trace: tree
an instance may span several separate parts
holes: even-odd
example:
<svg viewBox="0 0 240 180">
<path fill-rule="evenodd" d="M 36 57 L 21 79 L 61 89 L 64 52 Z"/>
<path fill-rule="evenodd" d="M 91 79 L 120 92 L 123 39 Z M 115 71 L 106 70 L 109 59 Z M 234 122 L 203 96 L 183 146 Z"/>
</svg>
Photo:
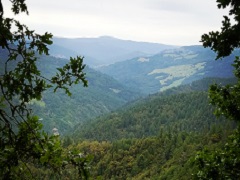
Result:
<svg viewBox="0 0 240 180">
<path fill-rule="evenodd" d="M 83 57 L 70 58 L 69 63 L 62 67 L 57 69 L 56 75 L 48 79 L 42 75 L 37 66 L 38 56 L 44 54 L 48 55 L 48 45 L 52 44 L 52 34 L 46 32 L 44 35 L 36 34 L 34 30 L 30 30 L 27 26 L 18 21 L 13 18 L 8 18 L 4 17 L 4 6 L 0 0 L 0 52 L 7 52 L 7 57 L 0 58 L 0 149 L 0 176 L 4 179 L 19 179 L 21 176 L 27 179 L 31 178 L 30 164 L 37 164 L 41 166 L 47 166 L 58 172 L 69 163 L 77 167 L 81 177 L 87 177 L 87 164 L 89 159 L 77 153 L 70 152 L 67 154 L 63 154 L 63 149 L 60 143 L 59 137 L 54 135 L 51 136 L 42 131 L 42 125 L 37 117 L 33 115 L 28 105 L 32 99 L 41 100 L 43 92 L 53 86 L 55 92 L 57 89 L 64 89 L 67 95 L 71 95 L 68 87 L 79 82 L 83 83 L 83 86 L 87 86 L 84 70 Z M 16 15 L 23 13 L 29 14 L 25 0 L 9 0 L 12 4 L 12 12 Z"/>
<path fill-rule="evenodd" d="M 227 56 L 231 54 L 235 49 L 240 47 L 240 34 L 239 36 L 240 28 L 240 1 L 236 0 L 217 0 L 218 8 L 225 8 L 230 6 L 229 15 L 234 17 L 235 22 L 232 26 L 231 22 L 230 17 L 224 15 L 224 20 L 222 21 L 222 25 L 221 32 L 218 31 L 214 32 L 210 32 L 207 34 L 202 35 L 202 41 L 204 47 L 209 47 L 217 53 L 217 60 Z M 217 107 L 215 112 L 217 116 L 222 115 L 228 118 L 238 121 L 240 120 L 240 62 L 239 57 L 236 57 L 235 61 L 233 65 L 235 68 L 235 75 L 238 80 L 237 84 L 233 85 L 221 86 L 215 84 L 210 87 L 210 94 L 209 92 L 211 103 Z"/>
<path fill-rule="evenodd" d="M 195 176 L 198 179 L 240 179 L 240 172 L 239 168 L 240 162 L 240 137 L 239 128 L 234 134 L 234 135 L 229 138 L 229 142 L 225 145 L 223 149 L 212 152 L 203 151 L 198 154 L 195 161 L 197 164 L 199 169 Z M 217 4 L 218 8 L 223 8 L 230 7 L 229 16 L 224 16 L 224 20 L 222 22 L 222 26 L 221 31 L 211 32 L 207 34 L 202 35 L 202 41 L 204 47 L 209 47 L 218 54 L 216 59 L 220 59 L 227 56 L 231 54 L 235 49 L 240 47 L 240 0 L 217 0 Z M 210 102 L 216 107 L 215 114 L 218 116 L 222 115 L 231 120 L 240 121 L 240 60 L 237 56 L 233 65 L 235 68 L 235 75 L 237 79 L 237 83 L 233 85 L 222 86 L 215 84 L 210 86 L 209 92 Z M 234 24 L 231 23 L 230 16 L 232 16 L 234 20 Z"/>
</svg>

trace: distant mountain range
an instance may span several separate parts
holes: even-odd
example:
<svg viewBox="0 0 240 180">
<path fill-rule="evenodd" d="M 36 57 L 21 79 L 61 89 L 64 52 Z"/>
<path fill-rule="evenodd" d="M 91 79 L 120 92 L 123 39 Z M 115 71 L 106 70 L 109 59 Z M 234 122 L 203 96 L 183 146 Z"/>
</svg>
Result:
<svg viewBox="0 0 240 180">
<path fill-rule="evenodd" d="M 233 77 L 233 69 L 232 65 L 235 55 L 240 55 L 239 51 L 235 51 L 232 55 L 222 60 L 215 61 L 216 55 L 212 50 L 206 49 L 201 46 L 188 46 L 180 47 L 155 43 L 139 42 L 118 39 L 107 36 L 103 36 L 98 38 L 76 38 L 72 39 L 68 38 L 62 38 L 54 37 L 53 40 L 54 44 L 50 48 L 50 54 L 56 57 L 65 58 L 72 56 L 81 55 L 85 57 L 84 63 L 97 70 L 114 78 L 134 91 L 146 94 L 150 94 L 161 91 L 184 84 L 190 83 L 195 80 L 201 79 L 207 77 Z"/>
<path fill-rule="evenodd" d="M 65 38 L 53 37 L 53 45 L 50 46 L 50 54 L 57 57 L 68 58 L 72 56 L 80 55 L 85 57 L 85 63 L 91 66 L 96 66 L 110 64 L 121 61 L 141 56 L 148 56 L 156 54 L 166 49 L 171 49 L 177 46 L 175 46 L 160 44 L 157 43 L 139 42 L 128 40 L 123 40 L 107 36 L 103 36 L 98 38 Z"/>
<path fill-rule="evenodd" d="M 215 61 L 216 55 L 214 52 L 209 49 L 206 49 L 201 46 L 187 46 L 168 50 L 165 50 L 153 56 L 140 56 L 136 58 L 97 68 L 101 72 L 109 75 L 116 79 L 123 84 L 133 89 L 141 92 L 146 94 L 150 94 L 161 91 L 184 84 L 190 83 L 195 80 L 201 79 L 207 77 L 233 77 L 233 69 L 232 65 L 235 55 L 240 55 L 239 51 L 235 51 L 232 55 L 228 57 L 223 60 L 219 60 Z"/>
</svg>

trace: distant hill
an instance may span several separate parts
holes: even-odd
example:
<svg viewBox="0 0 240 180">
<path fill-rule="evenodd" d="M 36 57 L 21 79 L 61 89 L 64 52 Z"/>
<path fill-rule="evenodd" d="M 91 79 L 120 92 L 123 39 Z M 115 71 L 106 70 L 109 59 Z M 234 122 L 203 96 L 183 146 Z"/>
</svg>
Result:
<svg viewBox="0 0 240 180">
<path fill-rule="evenodd" d="M 148 57 L 142 56 L 110 65 L 97 68 L 100 71 L 111 76 L 127 86 L 146 94 L 149 94 L 161 91 L 184 84 L 190 83 L 193 81 L 207 77 L 233 77 L 233 68 L 231 64 L 233 63 L 234 57 L 235 54 L 239 54 L 239 51 L 235 51 L 232 55 L 228 57 L 223 60 L 219 60 L 215 61 L 216 56 L 214 52 L 209 49 L 206 49 L 201 46 L 187 46 L 183 47 L 169 50 L 165 50 L 153 56 Z"/>
<path fill-rule="evenodd" d="M 128 40 L 123 40 L 107 36 L 103 36 L 98 38 L 65 38 L 53 37 L 53 45 L 49 47 L 50 49 L 50 54 L 56 56 L 69 58 L 67 57 L 77 54 L 86 57 L 86 63 L 91 66 L 111 64 L 116 62 L 134 58 L 140 56 L 146 56 L 153 55 L 162 51 L 162 50 L 175 48 L 176 46 L 167 45 L 155 43 L 141 42 L 132 41 Z"/>
</svg>

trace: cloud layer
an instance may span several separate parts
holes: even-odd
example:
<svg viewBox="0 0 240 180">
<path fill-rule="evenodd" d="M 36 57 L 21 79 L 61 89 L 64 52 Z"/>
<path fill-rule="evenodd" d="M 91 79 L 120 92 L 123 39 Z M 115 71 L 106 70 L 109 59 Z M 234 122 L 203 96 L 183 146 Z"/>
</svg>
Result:
<svg viewBox="0 0 240 180">
<path fill-rule="evenodd" d="M 29 9 L 30 15 L 28 16 L 23 15 L 19 18 L 32 28 L 41 33 L 46 31 L 51 32 L 56 36 L 71 37 L 95 37 L 104 35 L 108 35 L 124 39 L 128 39 L 140 41 L 156 42 L 177 45 L 186 45 L 199 44 L 200 39 L 202 34 L 214 30 L 218 30 L 221 25 L 222 16 L 227 11 L 218 10 L 215 1 L 207 0 L 157 0 L 84 0 L 70 0 L 66 1 L 62 0 L 43 0 L 39 1 L 27 1 Z M 10 16 L 10 3 L 3 2 L 5 10 L 5 16 Z"/>
</svg>

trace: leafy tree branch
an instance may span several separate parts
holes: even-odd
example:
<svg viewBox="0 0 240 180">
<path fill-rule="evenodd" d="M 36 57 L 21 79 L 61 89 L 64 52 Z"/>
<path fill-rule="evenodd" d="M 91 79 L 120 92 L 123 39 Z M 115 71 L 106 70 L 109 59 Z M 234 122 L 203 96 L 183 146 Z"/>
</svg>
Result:
<svg viewBox="0 0 240 180">
<path fill-rule="evenodd" d="M 79 56 L 75 58 L 70 58 L 69 63 L 62 67 L 57 69 L 56 75 L 50 78 L 43 76 L 37 66 L 38 56 L 45 54 L 49 55 L 48 45 L 52 45 L 52 34 L 47 32 L 43 35 L 37 34 L 34 30 L 30 30 L 27 26 L 12 18 L 8 18 L 4 17 L 4 7 L 1 0 L 0 1 L 0 46 L 3 51 L 7 52 L 7 57 L 0 59 L 0 64 L 3 67 L 0 72 L 0 145 L 0 176 L 4 179 L 15 179 L 21 176 L 25 178 L 33 178 L 30 171 L 29 164 L 52 167 L 52 169 L 59 173 L 67 164 L 71 164 L 79 169 L 79 178 L 87 178 L 88 172 L 87 166 L 91 158 L 85 157 L 80 157 L 84 163 L 75 163 L 81 161 L 75 157 L 73 151 L 71 156 L 65 155 L 58 136 L 52 135 L 51 136 L 42 131 L 42 125 L 37 118 L 33 115 L 31 110 L 28 105 L 33 99 L 42 100 L 42 93 L 49 88 L 54 87 L 54 92 L 58 89 L 64 89 L 67 95 L 71 95 L 68 87 L 82 82 L 83 86 L 87 86 L 84 70 L 83 57 Z M 28 14 L 28 10 L 25 0 L 9 0 L 12 4 L 12 12 L 16 15 L 22 12 Z"/>
<path fill-rule="evenodd" d="M 230 138 L 229 143 L 225 144 L 224 149 L 217 150 L 214 152 L 204 151 L 199 153 L 196 157 L 196 162 L 199 168 L 197 173 L 193 176 L 197 179 L 240 179 L 240 172 L 239 168 L 240 160 L 240 153 L 239 149 L 240 141 L 239 142 L 240 137 L 239 128 Z M 222 58 L 231 54 L 235 49 L 240 47 L 240 0 L 217 0 L 217 4 L 218 8 L 225 8 L 229 7 L 229 16 L 224 16 L 223 18 L 221 31 L 211 32 L 207 34 L 202 35 L 202 41 L 204 47 L 209 47 L 218 54 L 216 59 Z M 237 56 L 233 65 L 235 69 L 234 73 L 237 79 L 237 83 L 233 85 L 228 85 L 224 86 L 215 84 L 210 86 L 209 93 L 210 103 L 216 107 L 215 111 L 215 115 L 220 116 L 224 116 L 229 119 L 239 122 L 240 120 L 240 60 Z M 231 24 L 230 16 L 232 16 L 235 24 Z"/>
</svg>

